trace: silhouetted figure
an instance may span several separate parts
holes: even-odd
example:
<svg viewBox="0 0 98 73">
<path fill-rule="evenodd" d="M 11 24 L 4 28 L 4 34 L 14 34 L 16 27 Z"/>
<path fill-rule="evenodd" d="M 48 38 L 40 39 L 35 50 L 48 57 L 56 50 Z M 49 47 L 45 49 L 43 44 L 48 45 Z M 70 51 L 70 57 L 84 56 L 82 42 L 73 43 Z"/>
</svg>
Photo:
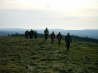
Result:
<svg viewBox="0 0 98 73">
<path fill-rule="evenodd" d="M 55 35 L 53 31 L 50 36 L 51 38 L 51 43 L 54 43 Z"/>
<path fill-rule="evenodd" d="M 59 46 L 61 43 L 62 36 L 60 32 L 59 32 L 57 36 Z"/>
<path fill-rule="evenodd" d="M 45 41 L 46 40 L 48 39 L 49 32 L 47 28 L 44 30 Z"/>
<path fill-rule="evenodd" d="M 34 32 L 31 28 L 30 34 L 29 32 L 30 38 L 31 40 L 34 36 Z"/>
<path fill-rule="evenodd" d="M 34 31 L 34 36 L 35 40 L 37 37 L 37 33 L 38 32 Z"/>
<path fill-rule="evenodd" d="M 29 39 L 29 31 L 25 31 L 25 38 Z"/>
<path fill-rule="evenodd" d="M 69 33 L 67 33 L 67 36 L 66 34 L 65 39 L 67 50 L 69 50 L 70 46 L 70 45 L 72 41 L 71 37 Z"/>
</svg>

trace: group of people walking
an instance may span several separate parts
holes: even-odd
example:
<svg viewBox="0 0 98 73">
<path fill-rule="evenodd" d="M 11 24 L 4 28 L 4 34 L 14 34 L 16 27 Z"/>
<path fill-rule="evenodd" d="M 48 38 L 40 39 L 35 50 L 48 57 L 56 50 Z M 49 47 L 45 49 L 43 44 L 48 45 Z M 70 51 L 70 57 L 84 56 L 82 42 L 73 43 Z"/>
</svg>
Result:
<svg viewBox="0 0 98 73">
<path fill-rule="evenodd" d="M 56 36 L 54 32 L 52 32 L 49 36 L 49 30 L 46 28 L 44 31 L 44 37 L 46 42 L 50 35 L 51 40 L 51 43 L 52 45 L 57 37 L 58 43 L 59 46 L 61 43 L 61 41 L 63 37 L 61 33 L 59 32 Z M 25 32 L 25 36 L 28 40 L 30 38 L 31 39 L 35 38 L 36 39 L 38 34 L 37 33 L 36 31 L 30 30 L 32 31 L 27 31 Z M 66 45 L 67 50 L 69 50 L 70 46 L 70 45 L 72 41 L 71 37 L 69 33 L 66 33 L 68 34 L 64 37 Z"/>
<path fill-rule="evenodd" d="M 54 32 L 53 31 L 50 35 L 52 45 L 53 44 L 56 37 L 58 41 L 58 45 L 62 44 L 61 43 L 62 38 L 63 40 L 63 35 L 59 32 L 56 36 Z M 67 33 L 67 34 L 64 38 L 66 45 L 67 50 L 69 50 L 72 40 L 71 35 L 70 37 L 70 33 Z M 45 40 L 47 40 L 49 36 L 49 32 L 47 28 L 44 30 L 44 34 Z"/>
<path fill-rule="evenodd" d="M 37 36 L 37 32 L 32 30 L 30 31 L 25 31 L 25 36 L 28 40 L 29 39 L 35 38 L 36 40 Z"/>
</svg>

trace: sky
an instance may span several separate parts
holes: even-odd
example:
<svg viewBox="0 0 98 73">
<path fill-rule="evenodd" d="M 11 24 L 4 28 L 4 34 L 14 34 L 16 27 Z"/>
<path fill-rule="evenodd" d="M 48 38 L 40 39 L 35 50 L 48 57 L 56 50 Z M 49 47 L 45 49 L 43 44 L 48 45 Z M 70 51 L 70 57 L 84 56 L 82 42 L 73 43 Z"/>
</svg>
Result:
<svg viewBox="0 0 98 73">
<path fill-rule="evenodd" d="M 0 28 L 16 28 L 33 29 L 43 29 L 47 27 L 50 29 L 59 29 L 72 30 L 89 29 L 98 29 L 98 0 L 0 0 Z"/>
</svg>

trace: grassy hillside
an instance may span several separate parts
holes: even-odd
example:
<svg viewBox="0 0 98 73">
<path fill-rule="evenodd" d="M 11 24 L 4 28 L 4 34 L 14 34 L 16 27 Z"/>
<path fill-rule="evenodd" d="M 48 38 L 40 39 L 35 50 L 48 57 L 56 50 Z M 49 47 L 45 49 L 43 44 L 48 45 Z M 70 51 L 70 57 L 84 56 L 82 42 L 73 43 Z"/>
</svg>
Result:
<svg viewBox="0 0 98 73">
<path fill-rule="evenodd" d="M 84 42 L 82 42 L 74 40 L 72 44 L 69 52 L 66 51 L 65 44 L 63 40 L 62 43 L 60 46 L 58 46 L 57 41 L 53 44 L 49 43 L 52 42 L 49 40 L 45 42 L 43 38 L 39 38 L 35 40 L 28 40 L 23 37 L 0 37 L 0 73 L 98 73 L 98 43 Z"/>
</svg>

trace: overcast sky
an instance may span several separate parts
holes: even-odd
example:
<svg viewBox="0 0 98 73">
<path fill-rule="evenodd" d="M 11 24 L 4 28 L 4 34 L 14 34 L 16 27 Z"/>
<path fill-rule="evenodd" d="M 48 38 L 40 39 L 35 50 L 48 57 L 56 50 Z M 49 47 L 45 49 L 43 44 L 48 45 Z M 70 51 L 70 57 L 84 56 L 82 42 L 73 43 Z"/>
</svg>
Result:
<svg viewBox="0 0 98 73">
<path fill-rule="evenodd" d="M 0 28 L 26 28 L 26 29 L 30 28 L 37 29 L 42 29 L 47 27 L 51 29 L 68 29 L 72 30 L 85 29 L 98 29 L 98 0 L 0 0 Z"/>
</svg>

